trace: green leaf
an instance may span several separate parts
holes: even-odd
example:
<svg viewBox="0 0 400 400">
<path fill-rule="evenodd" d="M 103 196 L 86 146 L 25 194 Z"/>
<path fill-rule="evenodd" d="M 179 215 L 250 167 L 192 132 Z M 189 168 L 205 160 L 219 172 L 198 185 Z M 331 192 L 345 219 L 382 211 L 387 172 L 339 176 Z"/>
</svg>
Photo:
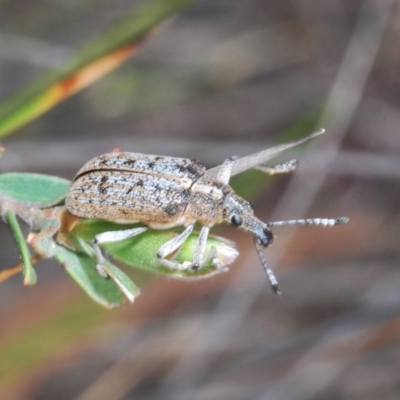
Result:
<svg viewBox="0 0 400 400">
<path fill-rule="evenodd" d="M 120 289 L 113 280 L 104 278 L 97 272 L 95 261 L 85 254 L 79 254 L 60 246 L 56 246 L 56 258 L 64 266 L 66 271 L 83 290 L 95 301 L 105 307 L 112 308 L 120 305 L 126 302 L 126 299 Z"/>
<path fill-rule="evenodd" d="M 14 200 L 41 208 L 45 208 L 50 207 L 59 203 L 64 199 L 69 189 L 70 185 L 70 181 L 57 177 L 48 175 L 28 173 L 5 173 L 0 175 L 0 194 L 4 195 Z"/>
</svg>

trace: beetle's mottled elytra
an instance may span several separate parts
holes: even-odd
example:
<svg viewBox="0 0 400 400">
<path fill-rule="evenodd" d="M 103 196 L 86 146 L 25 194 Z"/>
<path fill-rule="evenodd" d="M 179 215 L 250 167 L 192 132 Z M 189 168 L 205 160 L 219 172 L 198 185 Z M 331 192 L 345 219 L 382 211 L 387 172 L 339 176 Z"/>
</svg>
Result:
<svg viewBox="0 0 400 400">
<path fill-rule="evenodd" d="M 296 159 L 274 167 L 266 167 L 265 161 L 286 149 L 322 134 L 322 130 L 300 140 L 275 147 L 241 159 L 229 158 L 220 166 L 207 171 L 199 161 L 189 159 L 124 152 L 114 152 L 99 156 L 86 163 L 76 175 L 66 199 L 66 206 L 69 212 L 80 217 L 107 220 L 123 224 L 140 222 L 150 228 L 163 229 L 179 226 L 185 227 L 184 231 L 175 238 L 162 245 L 157 254 L 162 264 L 173 269 L 201 268 L 203 264 L 211 259 L 215 267 L 220 267 L 215 248 L 206 256 L 205 251 L 209 230 L 213 225 L 225 222 L 253 233 L 256 248 L 275 292 L 279 293 L 278 285 L 274 275 L 261 253 L 260 246 L 267 247 L 273 242 L 273 235 L 269 227 L 278 225 L 305 224 L 331 226 L 346 222 L 348 218 L 330 219 L 309 219 L 264 223 L 255 216 L 249 202 L 235 194 L 229 185 L 230 176 L 250 168 L 256 168 L 270 174 L 294 171 L 297 165 Z M 182 245 L 191 233 L 196 222 L 200 223 L 202 227 L 194 252 L 192 263 L 181 265 L 167 258 Z M 102 233 L 96 236 L 93 245 L 97 258 L 98 270 L 104 274 L 102 267 L 104 259 L 99 247 L 101 243 L 117 241 L 138 235 L 147 229 L 145 226 L 124 231 Z"/>
<path fill-rule="evenodd" d="M 136 153 L 113 152 L 97 157 L 85 164 L 77 174 L 67 198 L 66 204 L 69 211 L 78 216 L 83 216 L 87 218 L 103 219 L 121 223 L 128 223 L 141 222 L 153 228 L 168 228 L 182 224 L 182 218 L 190 198 L 190 190 L 194 183 L 205 174 L 206 168 L 195 160 L 142 154 Z"/>
</svg>

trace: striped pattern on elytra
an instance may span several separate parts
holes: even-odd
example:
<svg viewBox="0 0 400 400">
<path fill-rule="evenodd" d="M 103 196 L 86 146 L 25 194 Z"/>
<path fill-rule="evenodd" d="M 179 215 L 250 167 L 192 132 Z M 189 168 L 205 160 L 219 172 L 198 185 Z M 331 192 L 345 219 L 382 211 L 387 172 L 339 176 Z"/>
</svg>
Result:
<svg viewBox="0 0 400 400">
<path fill-rule="evenodd" d="M 82 175 L 76 179 L 68 197 L 68 208 L 70 212 L 76 215 L 94 219 L 104 219 L 119 223 L 129 223 L 142 222 L 150 226 L 154 223 L 159 224 L 168 224 L 172 226 L 178 222 L 185 209 L 190 196 L 189 189 L 182 186 L 177 179 L 168 179 L 155 175 L 150 178 L 148 174 L 105 170 L 107 171 L 95 171 Z"/>
</svg>

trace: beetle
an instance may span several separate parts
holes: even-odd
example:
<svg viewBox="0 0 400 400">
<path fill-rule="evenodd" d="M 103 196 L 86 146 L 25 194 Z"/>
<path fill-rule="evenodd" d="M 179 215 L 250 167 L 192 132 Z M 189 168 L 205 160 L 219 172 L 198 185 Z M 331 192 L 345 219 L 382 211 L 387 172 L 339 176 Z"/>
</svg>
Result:
<svg viewBox="0 0 400 400">
<path fill-rule="evenodd" d="M 76 174 L 66 198 L 65 205 L 70 213 L 79 217 L 106 220 L 122 224 L 131 223 L 140 223 L 146 226 L 115 232 L 106 232 L 98 234 L 93 241 L 93 247 L 97 260 L 97 268 L 100 274 L 107 276 L 102 266 L 105 260 L 100 249 L 102 243 L 119 241 L 139 235 L 149 228 L 162 229 L 183 226 L 184 230 L 178 236 L 162 245 L 157 253 L 160 263 L 168 268 L 197 270 L 211 259 L 215 267 L 219 267 L 215 248 L 205 255 L 206 244 L 210 229 L 213 225 L 225 222 L 253 234 L 255 246 L 275 293 L 280 293 L 276 278 L 263 257 L 261 249 L 269 246 L 274 240 L 270 227 L 280 225 L 307 224 L 329 226 L 345 223 L 348 219 L 344 217 L 334 219 L 320 218 L 264 223 L 255 216 L 251 204 L 236 194 L 228 184 L 231 176 L 250 168 L 257 168 L 269 174 L 289 172 L 295 169 L 297 165 L 296 159 L 274 167 L 265 166 L 265 160 L 285 150 L 322 134 L 323 129 L 300 140 L 281 145 L 240 159 L 233 157 L 227 158 L 223 164 L 208 171 L 199 161 L 191 159 L 126 152 L 112 152 L 94 158 L 85 164 Z M 180 264 L 170 258 L 182 245 L 190 235 L 196 222 L 203 225 L 193 254 L 193 262 Z"/>
</svg>

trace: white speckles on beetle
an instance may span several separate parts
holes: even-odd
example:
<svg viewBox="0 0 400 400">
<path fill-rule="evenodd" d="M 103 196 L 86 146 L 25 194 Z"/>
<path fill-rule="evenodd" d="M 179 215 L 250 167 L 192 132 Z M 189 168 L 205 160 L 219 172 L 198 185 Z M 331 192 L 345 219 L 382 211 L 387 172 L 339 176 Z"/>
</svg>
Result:
<svg viewBox="0 0 400 400">
<path fill-rule="evenodd" d="M 206 261 L 211 259 L 215 267 L 225 267 L 220 265 L 214 249 L 206 256 L 205 251 L 209 230 L 213 225 L 225 222 L 253 233 L 255 245 L 275 292 L 279 293 L 277 281 L 271 270 L 267 265 L 259 247 L 268 247 L 273 241 L 273 235 L 269 227 L 282 225 L 305 224 L 331 226 L 347 222 L 347 218 L 329 219 L 306 219 L 265 223 L 255 217 L 250 203 L 234 193 L 228 183 L 231 176 L 250 168 L 257 168 L 271 175 L 276 173 L 289 172 L 295 169 L 297 162 L 292 160 L 275 168 L 266 166 L 265 161 L 286 149 L 320 135 L 324 131 L 320 131 L 298 141 L 287 143 L 241 159 L 229 158 L 220 166 L 207 171 L 205 167 L 196 160 L 135 153 L 115 152 L 96 157 L 84 165 L 75 177 L 66 199 L 66 206 L 69 212 L 79 217 L 106 220 L 119 223 L 134 223 L 139 222 L 153 229 L 166 229 L 177 226 L 184 226 L 184 231 L 174 239 L 164 244 L 159 250 L 157 255 L 164 266 L 180 270 L 183 266 L 166 258 L 180 247 L 190 235 L 196 222 L 203 225 L 195 248 L 192 263 L 183 267 L 195 270 L 202 267 Z M 114 236 L 112 231 L 96 236 L 93 246 L 97 256 L 98 270 L 104 274 L 102 266 L 102 257 L 99 245 L 106 242 L 119 241 L 143 232 L 142 228 L 138 230 L 128 230 L 125 236 L 120 230 Z"/>
</svg>

